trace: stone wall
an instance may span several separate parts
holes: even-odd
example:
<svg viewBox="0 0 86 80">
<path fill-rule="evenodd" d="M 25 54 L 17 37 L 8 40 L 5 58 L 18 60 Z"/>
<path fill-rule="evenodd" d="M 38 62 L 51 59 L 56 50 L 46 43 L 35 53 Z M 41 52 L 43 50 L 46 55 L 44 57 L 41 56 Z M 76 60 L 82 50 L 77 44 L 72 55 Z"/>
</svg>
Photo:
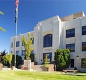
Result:
<svg viewBox="0 0 86 80">
<path fill-rule="evenodd" d="M 47 71 L 47 67 L 46 69 L 43 65 L 34 65 L 34 62 L 31 62 L 31 69 L 35 71 Z M 54 71 L 54 65 L 53 64 L 49 64 L 48 72 L 49 71 Z M 28 69 L 27 65 L 22 65 L 21 68 L 23 70 L 28 70 L 29 68 Z M 28 64 L 29 66 L 29 63 Z"/>
<path fill-rule="evenodd" d="M 53 64 L 49 64 L 49 68 L 48 71 L 54 71 L 54 65 Z"/>
</svg>

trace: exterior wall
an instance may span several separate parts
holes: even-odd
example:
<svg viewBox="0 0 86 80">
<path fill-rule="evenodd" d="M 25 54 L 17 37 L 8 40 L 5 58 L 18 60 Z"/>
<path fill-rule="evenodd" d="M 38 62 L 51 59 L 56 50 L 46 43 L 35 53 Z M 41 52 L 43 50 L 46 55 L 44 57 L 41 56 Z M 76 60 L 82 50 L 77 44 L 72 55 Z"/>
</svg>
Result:
<svg viewBox="0 0 86 80">
<path fill-rule="evenodd" d="M 38 23 L 34 29 L 34 34 L 35 32 L 34 37 L 34 41 L 35 39 L 34 46 L 34 51 L 36 55 L 35 58 L 36 56 L 36 62 L 37 60 L 38 64 L 42 64 L 43 62 L 43 53 L 47 53 L 51 52 L 52 54 L 52 61 L 54 61 L 54 52 L 55 52 L 58 47 L 59 49 L 59 45 L 60 39 L 57 39 L 61 37 L 60 36 L 59 32 L 60 34 L 60 28 L 59 28 L 61 24 L 60 18 L 57 16 L 54 17 L 43 21 L 42 21 Z M 53 34 L 53 36 L 52 40 L 53 38 L 52 42 L 52 46 L 50 47 L 43 47 L 43 37 L 48 34 Z M 57 41 L 57 45 L 55 45 L 56 43 Z M 57 27 L 57 31 L 56 29 Z M 59 34 L 58 36 L 57 34 L 58 34 Z"/>
<path fill-rule="evenodd" d="M 67 21 L 65 20 L 61 21 L 63 20 L 58 17 L 60 16 L 57 16 L 41 21 L 34 27 L 34 31 L 30 33 L 34 33 L 34 50 L 35 60 L 38 64 L 42 64 L 43 62 L 43 53 L 50 53 L 51 51 L 52 55 L 52 61 L 54 61 L 54 52 L 57 51 L 55 50 L 60 48 L 64 49 L 66 48 L 66 44 L 70 44 L 75 43 L 75 52 L 71 52 L 70 54 L 70 58 L 73 59 L 74 59 L 74 67 L 76 67 L 80 70 L 83 71 L 85 70 L 81 68 L 81 58 L 85 58 L 86 56 L 86 51 L 82 51 L 82 42 L 86 42 L 86 35 L 83 36 L 82 33 L 82 26 L 86 26 L 86 16 L 84 16 L 84 13 L 80 12 L 82 13 L 78 13 L 78 15 L 75 14 L 70 16 L 70 18 L 72 17 L 71 16 L 75 18 L 77 19 L 74 19 L 68 19 Z M 48 34 L 52 34 L 52 46 L 50 47 L 43 47 L 43 37 Z M 74 28 L 75 28 L 75 37 L 66 38 L 66 30 L 70 29 Z M 23 49 L 24 51 L 24 46 L 23 48 L 21 40 L 22 35 L 19 35 L 17 38 L 17 42 L 19 39 L 20 43 L 20 45 L 17 49 L 16 47 L 16 50 L 19 50 L 19 53 L 20 57 Z M 12 51 L 14 55 L 15 46 L 14 48 L 15 44 L 14 46 L 15 41 L 15 39 L 14 41 L 15 37 L 12 37 L 10 40 L 10 44 L 11 46 L 11 42 L 13 42 L 13 46 L 14 44 L 13 48 L 10 47 L 10 52 Z M 27 39 L 28 39 L 28 33 L 26 33 L 24 34 Z M 76 57 L 79 56 L 79 58 Z M 71 68 L 70 65 L 69 68 Z M 64 17 L 63 19 L 65 19 Z M 67 20 L 67 17 L 66 18 Z"/>
<path fill-rule="evenodd" d="M 72 20 L 64 22 L 63 23 L 64 26 L 63 31 L 63 36 L 64 34 L 63 39 L 63 48 L 66 48 L 66 44 L 76 43 L 75 44 L 75 52 L 71 52 L 70 54 L 70 58 L 73 59 L 74 59 L 74 67 L 78 67 L 76 68 L 82 71 L 83 71 L 85 70 L 81 68 L 81 59 L 86 57 L 86 51 L 82 51 L 82 42 L 86 42 L 86 35 L 82 35 L 82 26 L 85 26 L 86 25 L 85 20 L 86 22 L 86 17 L 81 17 L 83 18 L 79 18 Z M 66 38 L 66 30 L 70 29 L 74 28 L 75 28 L 75 37 Z M 79 56 L 79 57 L 77 60 L 77 56 Z"/>
<path fill-rule="evenodd" d="M 16 51 L 19 51 L 19 54 L 18 55 L 22 57 L 23 60 L 24 58 L 24 56 L 22 56 L 22 50 L 26 50 L 24 48 L 24 46 L 22 46 L 22 40 L 21 42 L 22 35 L 24 35 L 28 41 L 28 33 L 24 33 L 26 34 L 20 34 L 21 35 L 17 36 L 17 40 L 16 41 L 20 41 L 19 47 L 16 47 Z M 15 37 L 11 37 L 10 40 L 10 53 L 11 51 L 14 55 L 15 54 Z M 11 44 L 13 41 L 13 47 L 11 49 Z M 31 33 L 33 33 L 32 31 Z M 33 44 L 33 46 L 34 46 L 34 45 Z"/>
</svg>

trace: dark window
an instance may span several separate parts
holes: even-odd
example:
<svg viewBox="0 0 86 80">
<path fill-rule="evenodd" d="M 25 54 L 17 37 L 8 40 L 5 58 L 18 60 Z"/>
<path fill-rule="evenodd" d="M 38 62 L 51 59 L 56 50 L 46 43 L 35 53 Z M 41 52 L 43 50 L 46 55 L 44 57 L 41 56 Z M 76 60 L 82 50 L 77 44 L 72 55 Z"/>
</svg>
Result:
<svg viewBox="0 0 86 80">
<path fill-rule="evenodd" d="M 19 51 L 16 51 L 16 55 L 19 55 Z"/>
<path fill-rule="evenodd" d="M 31 37 L 32 41 L 32 44 L 34 44 L 34 38 L 32 39 Z"/>
<path fill-rule="evenodd" d="M 83 62 L 85 58 L 82 58 L 81 61 L 81 68 L 83 68 Z"/>
<path fill-rule="evenodd" d="M 72 64 L 70 65 L 72 69 L 73 67 L 74 69 L 74 59 L 69 60 L 72 61 L 70 63 Z"/>
<path fill-rule="evenodd" d="M 86 26 L 82 26 L 82 35 L 86 35 Z"/>
<path fill-rule="evenodd" d="M 22 56 L 25 56 L 25 50 L 22 50 Z"/>
<path fill-rule="evenodd" d="M 13 48 L 13 41 L 11 44 L 11 48 Z"/>
<path fill-rule="evenodd" d="M 16 43 L 16 47 L 19 47 L 20 41 L 17 41 Z"/>
<path fill-rule="evenodd" d="M 43 47 L 51 47 L 52 45 L 52 34 L 48 34 L 44 36 L 43 45 Z"/>
<path fill-rule="evenodd" d="M 72 44 L 66 44 L 66 49 L 69 49 L 71 53 L 72 52 L 75 52 L 75 44 L 74 43 Z"/>
<path fill-rule="evenodd" d="M 86 42 L 82 42 L 82 51 L 86 51 Z"/>
<path fill-rule="evenodd" d="M 66 31 L 66 38 L 73 37 L 75 37 L 75 28 L 67 30 Z"/>
<path fill-rule="evenodd" d="M 34 50 L 33 51 L 32 49 L 31 54 L 34 54 Z"/>
</svg>

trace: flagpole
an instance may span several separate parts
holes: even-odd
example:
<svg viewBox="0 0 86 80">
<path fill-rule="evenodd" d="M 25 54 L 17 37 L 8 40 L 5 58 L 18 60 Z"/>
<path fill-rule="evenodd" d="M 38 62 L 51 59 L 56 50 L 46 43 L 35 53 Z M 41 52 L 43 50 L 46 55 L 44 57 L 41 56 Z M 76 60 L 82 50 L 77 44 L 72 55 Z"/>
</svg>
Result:
<svg viewBox="0 0 86 80">
<path fill-rule="evenodd" d="M 16 31 L 15 36 L 16 34 L 15 39 L 15 69 L 16 67 L 16 46 L 17 36 L 17 32 L 18 20 L 18 4 L 17 6 L 16 17 Z M 19 0 L 18 1 L 19 3 Z"/>
</svg>

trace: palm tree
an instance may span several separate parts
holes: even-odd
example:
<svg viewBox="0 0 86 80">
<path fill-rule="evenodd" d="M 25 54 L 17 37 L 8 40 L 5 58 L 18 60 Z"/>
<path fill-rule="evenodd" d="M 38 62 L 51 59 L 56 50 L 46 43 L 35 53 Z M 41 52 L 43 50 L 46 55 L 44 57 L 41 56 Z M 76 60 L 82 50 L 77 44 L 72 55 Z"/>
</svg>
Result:
<svg viewBox="0 0 86 80">
<path fill-rule="evenodd" d="M 5 32 L 5 28 L 4 30 L 1 26 L 0 29 L 0 30 Z M 4 15 L 4 13 L 0 11 L 0 14 Z"/>
</svg>

